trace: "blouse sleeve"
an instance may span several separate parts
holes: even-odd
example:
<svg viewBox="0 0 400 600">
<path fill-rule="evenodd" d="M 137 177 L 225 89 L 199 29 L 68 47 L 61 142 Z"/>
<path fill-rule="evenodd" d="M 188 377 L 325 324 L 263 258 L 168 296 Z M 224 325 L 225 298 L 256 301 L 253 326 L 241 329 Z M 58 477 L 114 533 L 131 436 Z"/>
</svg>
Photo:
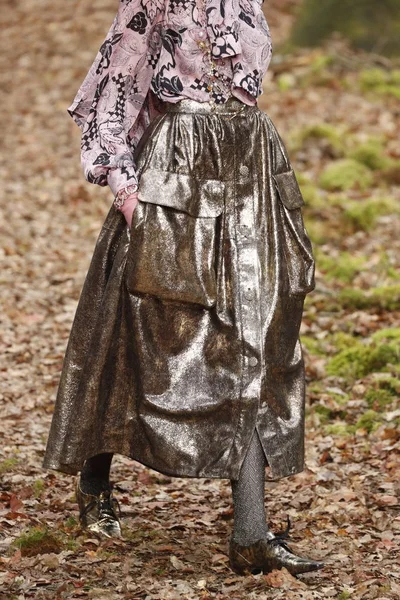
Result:
<svg viewBox="0 0 400 600">
<path fill-rule="evenodd" d="M 166 2 L 150 0 L 120 0 L 119 9 L 112 25 L 101 47 L 68 112 L 82 130 L 81 147 L 81 160 L 86 179 L 90 182 L 104 186 L 108 184 L 115 196 L 121 188 L 138 184 L 133 152 L 144 130 L 144 124 L 149 122 L 147 97 L 152 77 L 160 55 L 162 23 Z"/>
</svg>

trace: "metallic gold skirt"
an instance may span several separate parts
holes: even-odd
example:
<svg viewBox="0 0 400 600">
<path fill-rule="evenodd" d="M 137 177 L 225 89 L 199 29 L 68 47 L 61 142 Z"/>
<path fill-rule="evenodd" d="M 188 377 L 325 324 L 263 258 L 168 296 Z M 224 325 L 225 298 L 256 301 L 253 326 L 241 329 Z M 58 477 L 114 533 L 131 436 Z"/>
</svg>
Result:
<svg viewBox="0 0 400 600">
<path fill-rule="evenodd" d="M 98 238 L 76 312 L 66 352 L 43 466 L 75 474 L 88 457 L 105 451 L 124 454 L 162 473 L 174 476 L 236 479 L 256 427 L 274 480 L 288 476 L 304 469 L 304 419 L 305 389 L 304 368 L 299 332 L 305 295 L 314 288 L 314 263 L 311 244 L 303 223 L 301 208 L 304 203 L 284 145 L 269 117 L 256 106 L 248 106 L 234 98 L 212 110 L 210 104 L 187 99 L 175 104 L 164 103 L 164 111 L 149 124 L 134 153 L 140 182 L 139 199 L 129 231 L 123 216 L 112 204 Z"/>
</svg>

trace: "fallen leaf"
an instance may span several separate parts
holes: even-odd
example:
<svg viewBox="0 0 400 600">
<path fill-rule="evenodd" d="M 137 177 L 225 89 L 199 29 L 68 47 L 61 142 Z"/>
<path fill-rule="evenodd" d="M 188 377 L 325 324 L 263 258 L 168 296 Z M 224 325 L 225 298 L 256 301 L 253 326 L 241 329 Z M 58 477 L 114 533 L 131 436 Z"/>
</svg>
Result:
<svg viewBox="0 0 400 600">
<path fill-rule="evenodd" d="M 12 494 L 10 500 L 10 506 L 11 510 L 13 513 L 17 513 L 21 507 L 22 508 L 24 506 L 23 502 L 14 494 Z"/>
</svg>

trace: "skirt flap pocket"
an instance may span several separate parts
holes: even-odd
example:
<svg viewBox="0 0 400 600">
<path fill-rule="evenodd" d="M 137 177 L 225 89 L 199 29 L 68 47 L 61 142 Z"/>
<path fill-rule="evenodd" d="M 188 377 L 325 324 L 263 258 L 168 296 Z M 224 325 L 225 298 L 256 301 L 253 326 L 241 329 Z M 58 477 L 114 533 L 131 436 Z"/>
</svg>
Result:
<svg viewBox="0 0 400 600">
<path fill-rule="evenodd" d="M 151 203 L 176 209 L 195 217 L 215 218 L 222 213 L 224 206 L 224 195 L 225 187 L 224 182 L 216 179 L 197 179 L 192 175 L 177 173 L 152 168 L 148 168 L 141 174 L 138 191 L 138 199 L 143 202 Z"/>
<path fill-rule="evenodd" d="M 285 256 L 289 283 L 291 293 L 303 295 L 313 290 L 315 286 L 314 272 L 315 268 L 311 241 L 305 228 L 301 208 L 305 203 L 293 169 L 272 175 L 277 189 L 277 195 L 281 204 L 281 240 L 283 255 Z"/>
<path fill-rule="evenodd" d="M 128 253 L 125 274 L 125 279 L 128 291 L 135 294 L 142 293 L 157 297 L 164 301 L 198 304 L 208 308 L 216 304 L 217 284 L 217 257 L 224 204 L 225 185 L 223 181 L 210 179 L 200 180 L 191 175 L 146 168 L 141 174 L 138 192 L 139 205 L 135 209 L 132 220 L 130 245 Z"/>
<path fill-rule="evenodd" d="M 305 203 L 295 174 L 293 169 L 281 173 L 272 175 L 279 193 L 280 198 L 285 207 L 290 210 L 301 208 Z"/>
</svg>

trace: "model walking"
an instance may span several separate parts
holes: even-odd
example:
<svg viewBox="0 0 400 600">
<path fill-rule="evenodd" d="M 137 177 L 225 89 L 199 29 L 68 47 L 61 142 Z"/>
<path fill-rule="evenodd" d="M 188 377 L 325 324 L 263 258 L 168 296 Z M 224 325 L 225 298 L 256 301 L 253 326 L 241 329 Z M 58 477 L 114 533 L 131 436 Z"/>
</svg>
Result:
<svg viewBox="0 0 400 600">
<path fill-rule="evenodd" d="M 304 203 L 284 145 L 269 117 L 258 108 L 257 101 L 271 56 L 271 39 L 259 0 L 121 0 L 117 16 L 69 111 L 82 130 L 82 160 L 87 181 L 110 186 L 115 198 L 101 230 L 78 305 L 67 348 L 43 466 L 69 473 L 81 472 L 76 488 L 82 524 L 106 535 L 120 535 L 120 523 L 108 478 L 113 453 L 122 453 L 161 473 L 183 477 L 230 478 L 233 493 L 234 525 L 229 547 L 230 565 L 238 574 L 285 567 L 294 574 L 319 569 L 323 563 L 296 556 L 284 540 L 286 534 L 272 534 L 267 525 L 264 504 L 265 467 L 268 463 L 273 478 L 277 479 L 298 473 L 304 468 L 304 369 L 299 333 L 305 295 L 314 288 L 314 263 L 310 241 L 304 227 L 300 208 Z"/>
</svg>

